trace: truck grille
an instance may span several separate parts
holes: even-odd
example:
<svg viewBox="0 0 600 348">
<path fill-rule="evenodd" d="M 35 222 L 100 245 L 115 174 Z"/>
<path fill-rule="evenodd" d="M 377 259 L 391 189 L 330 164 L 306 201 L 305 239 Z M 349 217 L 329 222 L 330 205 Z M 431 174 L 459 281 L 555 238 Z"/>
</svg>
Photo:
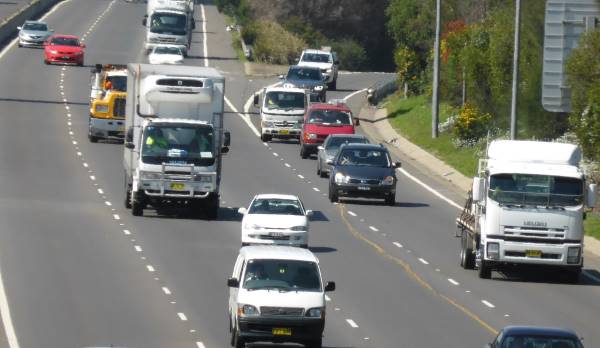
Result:
<svg viewBox="0 0 600 348">
<path fill-rule="evenodd" d="M 296 123 L 284 121 L 280 122 L 274 122 L 274 125 L 278 128 L 295 128 L 296 124 Z"/>
<path fill-rule="evenodd" d="M 276 307 L 260 307 L 260 310 L 262 315 L 274 316 L 302 316 L 305 309 L 301 308 Z"/>
<path fill-rule="evenodd" d="M 175 43 L 177 39 L 176 38 L 158 37 L 157 40 L 160 43 Z"/>
<path fill-rule="evenodd" d="M 565 233 L 564 229 L 554 229 L 544 228 L 530 227 L 508 226 L 504 226 L 504 235 L 513 237 L 518 238 L 529 238 L 552 239 L 562 239 L 565 237 Z"/>
<path fill-rule="evenodd" d="M 114 116 L 117 117 L 125 117 L 125 113 L 126 99 L 124 98 L 115 98 L 114 103 Z"/>
<path fill-rule="evenodd" d="M 519 251 L 508 251 L 508 250 L 504 252 L 505 256 L 510 257 L 515 257 L 528 258 L 525 252 Z M 561 258 L 561 254 L 551 253 L 542 253 L 541 258 L 542 259 L 547 259 L 560 260 Z M 537 259 L 539 258 L 532 257 L 528 257 L 531 258 Z"/>
<path fill-rule="evenodd" d="M 260 234 L 259 239 L 266 240 L 273 240 L 284 241 L 288 241 L 290 238 L 290 236 L 286 235 L 261 235 Z"/>
</svg>

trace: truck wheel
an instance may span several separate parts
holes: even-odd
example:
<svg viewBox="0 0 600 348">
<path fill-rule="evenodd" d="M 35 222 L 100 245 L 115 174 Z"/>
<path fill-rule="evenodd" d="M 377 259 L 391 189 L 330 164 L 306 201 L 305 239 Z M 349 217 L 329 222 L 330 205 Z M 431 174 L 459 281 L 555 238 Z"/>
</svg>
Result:
<svg viewBox="0 0 600 348">
<path fill-rule="evenodd" d="M 309 158 L 307 157 L 309 156 L 307 148 L 305 146 L 301 145 L 300 152 L 300 157 L 303 159 Z"/>
<path fill-rule="evenodd" d="M 261 134 L 261 140 L 264 142 L 268 142 L 272 140 L 272 136 L 267 134 Z"/>
<path fill-rule="evenodd" d="M 138 193 L 137 195 L 132 195 L 133 198 L 131 203 L 132 215 L 135 216 L 143 216 L 143 211 L 145 203 L 144 203 L 143 199 L 144 198 L 138 197 L 142 195 Z"/>
<path fill-rule="evenodd" d="M 99 139 L 99 138 L 90 134 L 88 134 L 88 138 L 91 143 L 97 143 Z"/>
<path fill-rule="evenodd" d="M 460 264 L 464 269 L 474 269 L 475 263 L 475 255 L 473 254 L 472 243 L 472 239 L 469 232 L 462 230 L 461 241 Z"/>
<path fill-rule="evenodd" d="M 492 269 L 487 265 L 486 264 L 484 260 L 482 260 L 480 265 L 478 274 L 480 279 L 491 279 L 491 275 Z"/>
<path fill-rule="evenodd" d="M 564 276 L 565 281 L 570 284 L 578 284 L 580 279 L 581 269 L 576 269 L 578 270 L 573 270 L 567 271 L 567 272 Z"/>
<path fill-rule="evenodd" d="M 308 341 L 305 345 L 305 347 L 308 348 L 322 348 L 322 338 L 319 339 L 310 341 Z"/>
<path fill-rule="evenodd" d="M 130 209 L 132 208 L 131 199 L 131 188 L 128 187 L 126 190 L 126 193 L 124 202 L 125 208 Z"/>
<path fill-rule="evenodd" d="M 209 197 L 206 202 L 205 211 L 206 218 L 209 220 L 214 220 L 218 218 L 219 206 L 219 196 L 216 194 L 210 194 Z"/>
<path fill-rule="evenodd" d="M 233 329 L 235 330 L 232 333 L 231 341 L 231 345 L 236 348 L 245 348 L 245 342 L 243 338 L 242 337 L 241 338 L 237 329 Z"/>
</svg>

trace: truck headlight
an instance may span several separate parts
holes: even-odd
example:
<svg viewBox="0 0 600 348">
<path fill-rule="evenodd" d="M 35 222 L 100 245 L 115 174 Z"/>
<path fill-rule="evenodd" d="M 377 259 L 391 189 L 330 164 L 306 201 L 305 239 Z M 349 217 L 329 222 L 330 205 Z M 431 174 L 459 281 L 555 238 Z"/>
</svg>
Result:
<svg viewBox="0 0 600 348">
<path fill-rule="evenodd" d="M 261 124 L 262 127 L 265 128 L 270 128 L 274 127 L 274 123 L 270 121 L 262 121 Z"/>
<path fill-rule="evenodd" d="M 577 264 L 580 262 L 581 248 L 579 247 L 570 247 L 568 248 L 567 259 L 567 263 L 570 264 Z"/>
<path fill-rule="evenodd" d="M 498 260 L 499 258 L 499 243 L 493 242 L 487 243 L 487 247 L 486 245 L 487 250 L 487 254 L 488 258 L 494 260 Z"/>
<path fill-rule="evenodd" d="M 393 185 L 395 181 L 394 177 L 392 176 L 387 176 L 382 180 L 382 184 L 385 185 Z"/>
<path fill-rule="evenodd" d="M 110 110 L 109 109 L 108 105 L 105 105 L 99 104 L 95 106 L 95 112 L 102 113 L 106 113 Z"/>
<path fill-rule="evenodd" d="M 251 305 L 245 304 L 239 304 L 238 307 L 238 315 L 241 316 L 257 316 L 260 314 L 256 307 Z"/>
<path fill-rule="evenodd" d="M 315 308 L 312 308 L 307 311 L 306 314 L 307 317 L 316 318 L 320 318 L 324 315 L 325 311 L 323 307 L 319 307 Z"/>
<path fill-rule="evenodd" d="M 338 173 L 335 174 L 334 180 L 336 184 L 339 184 L 348 183 L 350 179 L 350 177 L 338 172 Z"/>
<path fill-rule="evenodd" d="M 306 231 L 306 226 L 293 226 L 295 227 L 291 227 L 290 230 L 295 231 Z"/>
<path fill-rule="evenodd" d="M 196 177 L 195 175 L 194 181 L 199 182 L 208 183 L 212 182 L 212 178 L 211 176 L 203 175 L 197 175 Z"/>
<path fill-rule="evenodd" d="M 161 177 L 161 173 L 151 172 L 140 171 L 140 180 L 159 180 Z"/>
</svg>

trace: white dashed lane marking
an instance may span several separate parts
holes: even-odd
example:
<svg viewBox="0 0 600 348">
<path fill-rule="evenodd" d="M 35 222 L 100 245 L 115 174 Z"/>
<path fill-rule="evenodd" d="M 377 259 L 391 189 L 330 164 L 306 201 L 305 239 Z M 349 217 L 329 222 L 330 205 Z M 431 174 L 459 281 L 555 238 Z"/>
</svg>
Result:
<svg viewBox="0 0 600 348">
<path fill-rule="evenodd" d="M 375 227 L 373 226 L 369 226 L 369 230 L 370 229 L 375 232 L 376 232 L 380 231 Z"/>
<path fill-rule="evenodd" d="M 419 261 L 424 264 L 427 265 L 429 264 L 429 262 L 422 258 L 418 258 Z"/>
<path fill-rule="evenodd" d="M 351 319 L 346 319 L 346 322 L 353 328 L 358 328 L 359 326 Z"/>
<path fill-rule="evenodd" d="M 456 286 L 460 285 L 460 283 L 451 278 L 448 278 L 448 282 L 449 282 L 454 285 Z"/>
<path fill-rule="evenodd" d="M 135 244 L 134 248 L 136 251 L 137 252 L 141 252 L 144 250 L 140 247 L 142 246 L 136 245 Z"/>
<path fill-rule="evenodd" d="M 314 187 L 313 186 L 313 190 L 317 192 L 321 192 L 320 191 L 318 188 Z"/>
<path fill-rule="evenodd" d="M 393 242 L 394 245 L 399 248 L 403 248 L 403 245 L 398 242 Z"/>
<path fill-rule="evenodd" d="M 358 215 L 352 211 L 348 211 L 348 214 L 355 217 Z"/>
<path fill-rule="evenodd" d="M 120 216 L 117 214 L 113 214 L 114 221 L 115 220 L 120 220 Z"/>
<path fill-rule="evenodd" d="M 201 342 L 196 342 L 197 348 L 205 348 L 205 345 Z"/>
<path fill-rule="evenodd" d="M 304 179 L 304 176 L 300 174 L 297 175 L 300 179 Z"/>
<path fill-rule="evenodd" d="M 494 305 L 488 301 L 486 300 L 482 300 L 481 302 L 485 305 L 490 308 L 495 308 L 495 305 Z"/>
<path fill-rule="evenodd" d="M 150 272 L 155 272 L 155 270 L 153 266 L 151 265 L 146 265 L 147 270 Z"/>
<path fill-rule="evenodd" d="M 178 312 L 177 314 L 179 317 L 181 321 L 186 321 L 188 320 L 186 316 L 183 312 Z"/>
<path fill-rule="evenodd" d="M 166 287 L 162 287 L 163 292 L 167 295 L 171 295 L 171 293 L 170 289 Z"/>
</svg>

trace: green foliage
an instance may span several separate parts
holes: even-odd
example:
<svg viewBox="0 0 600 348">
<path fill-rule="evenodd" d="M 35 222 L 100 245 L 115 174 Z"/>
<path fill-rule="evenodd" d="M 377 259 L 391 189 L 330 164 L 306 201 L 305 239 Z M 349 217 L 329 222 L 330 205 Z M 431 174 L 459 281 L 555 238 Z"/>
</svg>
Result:
<svg viewBox="0 0 600 348">
<path fill-rule="evenodd" d="M 301 38 L 306 42 L 308 46 L 314 48 L 318 48 L 323 45 L 324 45 L 327 39 L 323 34 L 318 31 L 308 22 L 297 16 L 293 16 L 283 23 L 283 27 L 288 31 L 295 34 Z"/>
<path fill-rule="evenodd" d="M 359 43 L 351 39 L 342 39 L 331 43 L 332 50 L 336 52 L 339 60 L 340 60 L 340 69 L 352 71 L 359 71 L 367 68 L 368 62 L 366 51 Z"/>
<path fill-rule="evenodd" d="M 582 37 L 579 48 L 573 50 L 566 67 L 568 75 L 568 80 L 571 87 L 572 95 L 572 112 L 569 119 L 571 128 L 573 129 L 577 136 L 585 154 L 588 158 L 596 162 L 600 161 L 600 61 L 597 56 L 600 51 L 600 31 L 597 30 Z"/>
<path fill-rule="evenodd" d="M 249 45 L 253 45 L 256 40 L 257 35 L 258 35 L 257 31 L 257 27 L 255 23 L 247 23 L 246 25 L 241 28 L 241 34 L 243 39 L 245 43 Z"/>
<path fill-rule="evenodd" d="M 482 113 L 476 106 L 467 103 L 461 110 L 454 124 L 453 129 L 454 134 L 462 143 L 469 142 L 473 143 L 486 136 L 487 133 L 490 128 L 492 117 L 489 113 Z"/>
<path fill-rule="evenodd" d="M 399 85 L 408 84 L 409 91 L 416 93 L 418 93 L 420 88 L 419 84 L 420 80 L 418 80 L 419 72 L 416 53 L 406 46 L 402 46 L 397 48 L 394 55 L 398 78 Z"/>
<path fill-rule="evenodd" d="M 273 21 L 263 20 L 255 22 L 256 30 L 256 39 L 253 46 L 255 58 L 260 61 L 272 64 L 292 64 L 306 46 L 306 43 L 299 37 L 287 31 L 279 24 Z"/>
</svg>

